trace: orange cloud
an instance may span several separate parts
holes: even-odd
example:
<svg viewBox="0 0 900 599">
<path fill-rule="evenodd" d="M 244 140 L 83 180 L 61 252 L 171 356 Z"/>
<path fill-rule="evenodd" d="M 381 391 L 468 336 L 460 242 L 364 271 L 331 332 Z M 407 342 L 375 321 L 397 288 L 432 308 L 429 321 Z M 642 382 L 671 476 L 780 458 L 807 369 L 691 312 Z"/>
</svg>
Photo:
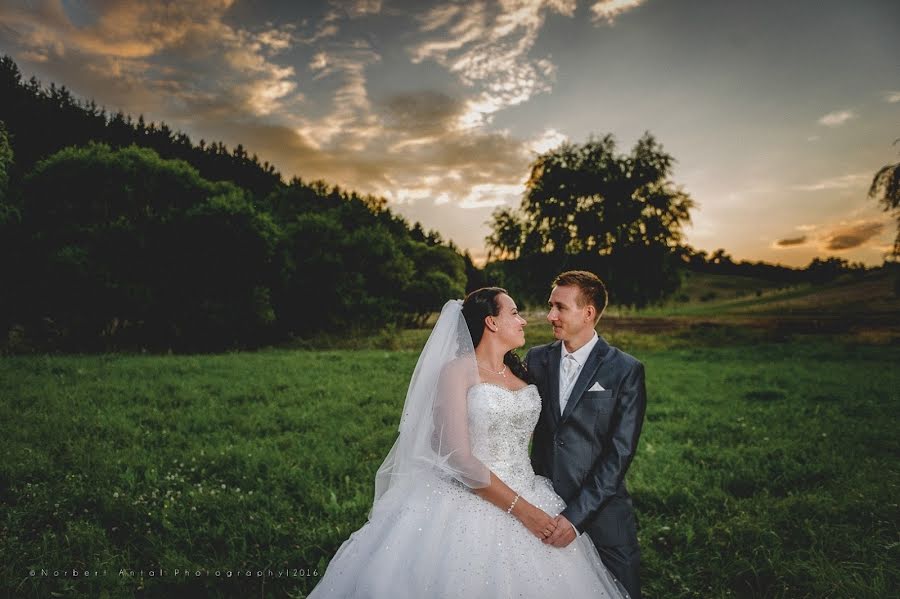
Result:
<svg viewBox="0 0 900 599">
<path fill-rule="evenodd" d="M 788 247 L 792 246 L 801 245 L 805 243 L 807 239 L 806 235 L 801 237 L 789 238 L 781 239 L 776 242 L 776 247 Z"/>
<path fill-rule="evenodd" d="M 852 225 L 840 227 L 831 231 L 825 235 L 824 240 L 826 244 L 826 249 L 831 250 L 844 250 L 859 247 L 874 237 L 880 234 L 885 229 L 885 224 L 880 222 L 863 222 Z"/>
</svg>

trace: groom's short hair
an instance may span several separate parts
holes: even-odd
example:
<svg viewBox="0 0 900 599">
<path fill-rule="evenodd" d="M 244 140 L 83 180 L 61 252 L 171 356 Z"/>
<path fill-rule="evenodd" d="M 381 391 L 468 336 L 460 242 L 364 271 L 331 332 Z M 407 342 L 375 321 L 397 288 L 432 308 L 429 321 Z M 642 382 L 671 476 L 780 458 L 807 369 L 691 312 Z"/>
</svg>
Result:
<svg viewBox="0 0 900 599">
<path fill-rule="evenodd" d="M 601 316 L 608 304 L 608 296 L 606 288 L 602 280 L 596 275 L 588 271 L 574 270 L 564 272 L 558 275 L 553 282 L 553 286 L 571 286 L 579 288 L 579 307 L 583 306 L 588 303 L 593 304 L 597 311 L 597 320 Z"/>
</svg>

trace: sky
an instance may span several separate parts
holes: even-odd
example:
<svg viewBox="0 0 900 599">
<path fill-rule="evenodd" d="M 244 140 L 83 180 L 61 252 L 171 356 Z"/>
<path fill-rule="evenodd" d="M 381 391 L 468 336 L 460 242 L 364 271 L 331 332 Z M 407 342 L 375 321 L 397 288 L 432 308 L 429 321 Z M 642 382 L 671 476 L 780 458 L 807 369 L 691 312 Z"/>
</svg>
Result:
<svg viewBox="0 0 900 599">
<path fill-rule="evenodd" d="M 392 210 L 441 234 L 483 261 L 490 214 L 497 208 L 519 206 L 532 160 L 563 141 L 584 142 L 591 135 L 613 134 L 623 154 L 648 130 L 676 160 L 671 179 L 696 201 L 685 240 L 698 250 L 724 249 L 735 259 L 805 266 L 812 258 L 833 256 L 877 266 L 891 248 L 896 229 L 893 219 L 866 195 L 873 176 L 882 166 L 900 162 L 900 77 L 900 2 L 867 0 L 704 0 L 530 0 L 443 2 L 375 0 L 332 1 L 190 0 L 167 2 L 92 0 L 0 0 L 0 53 L 11 55 L 26 76 L 68 87 L 76 96 L 180 130 L 193 138 L 242 146 L 275 165 L 286 180 L 296 176 L 386 197 Z"/>
</svg>

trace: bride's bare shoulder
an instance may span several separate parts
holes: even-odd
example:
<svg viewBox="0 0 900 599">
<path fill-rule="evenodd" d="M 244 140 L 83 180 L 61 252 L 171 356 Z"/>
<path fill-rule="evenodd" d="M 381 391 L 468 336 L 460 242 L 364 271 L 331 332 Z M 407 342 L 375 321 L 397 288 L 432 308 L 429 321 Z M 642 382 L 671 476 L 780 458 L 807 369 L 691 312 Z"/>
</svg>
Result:
<svg viewBox="0 0 900 599">
<path fill-rule="evenodd" d="M 474 360 L 470 357 L 461 356 L 453 359 L 445 364 L 441 370 L 441 378 L 444 380 L 452 380 L 461 382 L 468 381 L 472 381 L 477 375 L 477 366 Z"/>
</svg>

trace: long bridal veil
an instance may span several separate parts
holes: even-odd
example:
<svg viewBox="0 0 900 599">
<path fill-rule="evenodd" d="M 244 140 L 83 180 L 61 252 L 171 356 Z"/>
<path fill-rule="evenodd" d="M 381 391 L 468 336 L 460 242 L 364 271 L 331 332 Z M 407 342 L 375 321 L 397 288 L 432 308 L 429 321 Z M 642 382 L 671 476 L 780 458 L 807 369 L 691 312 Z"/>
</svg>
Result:
<svg viewBox="0 0 900 599">
<path fill-rule="evenodd" d="M 450 476 L 471 488 L 486 487 L 490 482 L 490 470 L 471 452 L 467 404 L 467 390 L 479 380 L 472 339 L 463 316 L 461 300 L 450 300 L 444 306 L 418 360 L 410 382 L 400 421 L 398 438 L 376 474 L 374 503 L 370 513 L 404 499 L 424 474 L 436 471 Z"/>
</svg>

